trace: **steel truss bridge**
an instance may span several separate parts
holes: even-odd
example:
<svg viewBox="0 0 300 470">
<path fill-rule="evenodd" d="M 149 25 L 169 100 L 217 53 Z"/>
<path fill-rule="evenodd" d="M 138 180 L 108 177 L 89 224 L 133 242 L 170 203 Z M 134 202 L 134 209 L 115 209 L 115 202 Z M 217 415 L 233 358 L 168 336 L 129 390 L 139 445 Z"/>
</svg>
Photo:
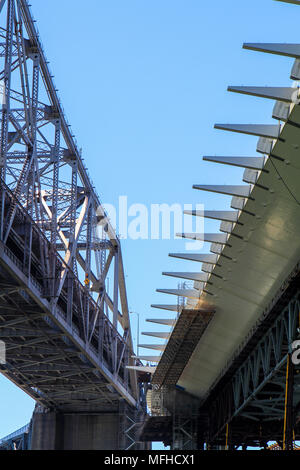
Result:
<svg viewBox="0 0 300 470">
<path fill-rule="evenodd" d="M 32 397 L 38 405 L 36 411 L 55 410 L 63 413 L 73 410 L 80 412 L 117 412 L 124 408 L 123 417 L 141 421 L 144 411 L 144 395 L 133 367 L 139 362 L 134 359 L 121 249 L 119 240 L 114 232 L 90 178 L 59 99 L 32 14 L 27 0 L 0 0 L 0 97 L 2 101 L 0 147 L 0 340 L 6 344 L 6 363 L 0 366 L 1 373 Z M 123 448 L 135 445 L 134 438 L 129 436 Z M 110 298 L 106 281 L 109 274 L 113 293 Z"/>
<path fill-rule="evenodd" d="M 220 220 L 220 233 L 178 234 L 183 238 L 199 239 L 211 243 L 210 253 L 171 253 L 172 257 L 195 262 L 196 272 L 165 272 L 164 275 L 195 282 L 192 289 L 157 289 L 161 293 L 187 297 L 187 302 L 166 336 L 167 342 L 159 346 L 163 352 L 156 361 L 157 365 L 147 369 L 151 376 L 152 389 L 147 398 L 152 410 L 143 427 L 143 440 L 162 440 L 174 449 L 232 449 L 252 447 L 291 450 L 296 448 L 295 441 L 300 441 L 300 367 L 294 360 L 293 343 L 300 340 L 300 267 L 299 220 L 300 190 L 299 186 L 300 110 L 299 84 L 300 80 L 300 44 L 267 44 L 245 43 L 244 49 L 284 56 L 295 60 L 290 74 L 294 84 L 288 87 L 230 86 L 228 91 L 274 100 L 273 124 L 216 124 L 215 128 L 259 137 L 256 156 L 205 156 L 204 161 L 244 168 L 243 185 L 218 185 L 194 184 L 193 189 L 231 196 L 231 210 L 185 211 L 192 216 Z M 176 305 L 155 305 L 155 308 L 176 311 Z M 300 5 L 300 0 L 280 0 L 286 3 Z M 270 447 L 272 440 L 277 444 Z"/>
<path fill-rule="evenodd" d="M 227 211 L 208 210 L 201 213 L 190 211 L 190 215 L 220 220 L 220 234 L 180 234 L 184 238 L 196 238 L 211 243 L 210 253 L 171 253 L 172 257 L 195 262 L 196 272 L 176 272 L 163 274 L 192 282 L 192 288 L 157 289 L 181 300 L 173 305 L 152 305 L 157 309 L 179 313 L 176 318 L 156 318 L 153 322 L 171 326 L 171 331 L 145 334 L 168 340 L 163 344 L 147 344 L 139 346 L 160 351 L 158 356 L 133 357 L 132 344 L 120 243 L 112 229 L 89 177 L 58 98 L 34 21 L 25 0 L 0 0 L 0 53 L 3 63 L 1 75 L 3 94 L 0 149 L 0 339 L 6 342 L 7 362 L 0 366 L 2 373 L 37 401 L 36 414 L 85 414 L 118 413 L 118 449 L 143 448 L 141 442 L 162 441 L 177 450 L 246 448 L 250 446 L 268 448 L 270 440 L 277 443 L 273 448 L 292 450 L 300 437 L 300 369 L 293 361 L 293 342 L 300 339 L 300 266 L 299 223 L 300 73 L 300 44 L 244 44 L 245 49 L 281 55 L 295 59 L 290 77 L 297 82 L 289 87 L 229 87 L 229 91 L 276 100 L 272 115 L 276 124 L 217 124 L 215 128 L 259 137 L 256 156 L 248 157 L 219 156 L 205 157 L 206 161 L 244 168 L 243 185 L 194 185 L 194 189 L 232 196 L 231 209 Z M 0 448 L 28 448 L 33 437 L 34 419 L 28 426 L 0 441 Z M 112 299 L 107 291 L 105 280 L 109 272 L 114 278 Z M 145 393 L 152 412 L 145 418 Z M 300 5 L 300 0 L 281 0 Z M 158 364 L 144 366 L 142 360 Z"/>
</svg>

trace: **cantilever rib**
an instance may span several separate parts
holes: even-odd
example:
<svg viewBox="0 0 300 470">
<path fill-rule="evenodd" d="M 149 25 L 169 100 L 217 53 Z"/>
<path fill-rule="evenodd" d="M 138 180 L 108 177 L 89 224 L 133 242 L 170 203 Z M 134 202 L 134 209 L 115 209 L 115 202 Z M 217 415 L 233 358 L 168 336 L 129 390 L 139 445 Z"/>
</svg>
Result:
<svg viewBox="0 0 300 470">
<path fill-rule="evenodd" d="M 256 124 L 215 124 L 215 129 L 223 130 L 228 131 L 240 133 L 262 137 L 274 139 L 278 138 L 280 133 L 281 127 L 280 125 Z"/>
<path fill-rule="evenodd" d="M 289 103 L 296 102 L 298 97 L 299 89 L 294 87 L 271 87 L 249 86 L 229 86 L 227 91 L 253 96 L 270 99 L 284 102 Z"/>
<path fill-rule="evenodd" d="M 227 195 L 248 198 L 250 197 L 251 190 L 251 186 L 249 185 L 193 185 L 193 189 L 201 190 L 204 191 L 217 193 Z"/>
<path fill-rule="evenodd" d="M 242 48 L 255 51 L 268 53 L 285 56 L 287 57 L 300 58 L 300 44 L 270 43 L 244 43 Z"/>
<path fill-rule="evenodd" d="M 265 157 L 247 157 L 215 156 L 204 156 L 202 160 L 216 163 L 223 164 L 240 167 L 250 169 L 258 170 L 262 170 L 264 166 L 265 162 Z"/>
</svg>

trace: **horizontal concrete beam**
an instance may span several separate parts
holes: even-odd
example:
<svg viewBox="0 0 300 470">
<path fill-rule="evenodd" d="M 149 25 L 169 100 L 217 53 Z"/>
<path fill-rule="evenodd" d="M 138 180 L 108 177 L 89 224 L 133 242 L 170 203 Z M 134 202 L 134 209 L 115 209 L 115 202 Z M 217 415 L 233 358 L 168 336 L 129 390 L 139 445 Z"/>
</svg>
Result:
<svg viewBox="0 0 300 470">
<path fill-rule="evenodd" d="M 205 273 L 197 272 L 163 272 L 162 275 L 179 278 L 191 280 L 205 283 L 207 281 L 208 277 L 209 276 Z"/>
<path fill-rule="evenodd" d="M 178 312 L 179 309 L 180 311 L 180 307 L 178 305 L 162 304 L 152 304 L 151 307 L 153 308 L 165 310 Z"/>
<path fill-rule="evenodd" d="M 170 333 L 168 332 L 142 332 L 142 335 L 154 337 L 165 339 L 168 339 L 170 335 Z"/>
<path fill-rule="evenodd" d="M 208 254 L 188 253 L 170 253 L 169 256 L 172 257 L 186 260 L 200 262 L 205 263 L 216 264 L 217 260 L 218 260 L 218 256 L 213 254 Z"/>
</svg>

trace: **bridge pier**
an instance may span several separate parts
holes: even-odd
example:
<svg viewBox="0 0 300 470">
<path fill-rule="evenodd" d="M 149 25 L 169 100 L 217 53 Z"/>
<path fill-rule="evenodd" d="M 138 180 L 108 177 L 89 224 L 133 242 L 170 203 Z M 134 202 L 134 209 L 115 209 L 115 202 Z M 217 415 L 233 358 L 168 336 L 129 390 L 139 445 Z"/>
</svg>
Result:
<svg viewBox="0 0 300 470">
<path fill-rule="evenodd" d="M 63 413 L 54 411 L 46 412 L 35 411 L 33 415 L 32 424 L 33 424 L 32 433 L 31 450 L 123 450 L 127 449 L 138 450 L 143 450 L 148 448 L 147 443 L 142 443 L 138 441 L 139 426 L 139 413 L 132 409 L 128 410 L 124 413 L 124 408 L 120 407 L 120 412 L 104 413 L 81 413 L 71 412 Z M 132 415 L 136 418 L 132 420 Z"/>
<path fill-rule="evenodd" d="M 118 430 L 119 418 L 117 414 L 88 415 L 76 414 L 65 414 L 53 412 L 47 413 L 34 413 L 33 419 L 32 450 L 114 450 L 118 449 Z"/>
</svg>

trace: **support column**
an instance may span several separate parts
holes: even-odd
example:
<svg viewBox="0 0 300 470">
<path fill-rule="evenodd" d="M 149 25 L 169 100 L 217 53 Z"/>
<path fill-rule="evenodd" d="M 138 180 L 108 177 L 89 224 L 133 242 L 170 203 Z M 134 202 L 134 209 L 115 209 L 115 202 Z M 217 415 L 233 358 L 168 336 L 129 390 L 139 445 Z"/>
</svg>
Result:
<svg viewBox="0 0 300 470">
<path fill-rule="evenodd" d="M 63 424 L 61 417 L 59 417 L 57 413 L 53 412 L 45 413 L 34 412 L 32 423 L 32 431 L 31 450 L 63 450 L 61 439 Z"/>
<path fill-rule="evenodd" d="M 119 420 L 118 414 L 64 414 L 53 412 L 47 413 L 34 413 L 33 418 L 33 432 L 32 437 L 31 450 L 118 450 Z"/>
<path fill-rule="evenodd" d="M 32 431 L 31 450 L 142 450 L 149 447 L 147 443 L 139 442 L 139 428 L 145 417 L 140 415 L 140 411 L 127 405 L 121 406 L 118 412 L 104 413 L 97 412 L 73 413 L 44 412 L 39 408 L 34 412 L 32 422 Z"/>
</svg>

